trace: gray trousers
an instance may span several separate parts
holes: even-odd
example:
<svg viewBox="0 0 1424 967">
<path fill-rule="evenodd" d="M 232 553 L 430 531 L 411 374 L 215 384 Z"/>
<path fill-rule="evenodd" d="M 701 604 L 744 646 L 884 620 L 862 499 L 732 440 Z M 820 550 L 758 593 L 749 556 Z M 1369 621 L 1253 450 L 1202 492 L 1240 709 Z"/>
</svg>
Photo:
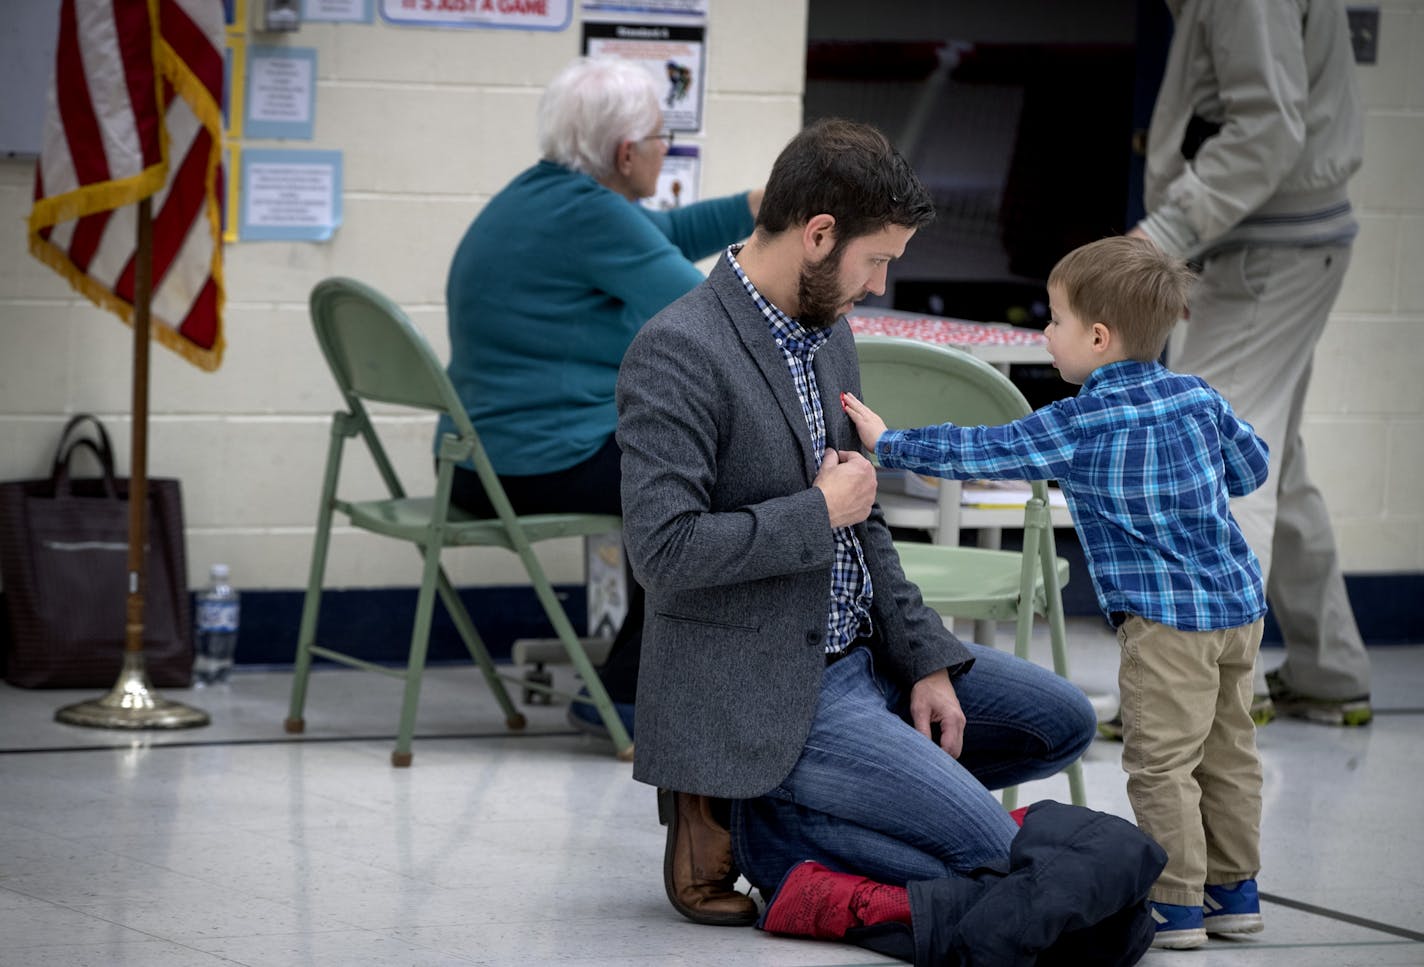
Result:
<svg viewBox="0 0 1424 967">
<path fill-rule="evenodd" d="M 1250 495 L 1232 501 L 1232 512 L 1260 562 L 1272 610 L 1287 646 L 1281 677 L 1292 690 L 1314 697 L 1339 700 L 1360 697 L 1369 693 L 1369 661 L 1346 594 L 1327 506 L 1307 474 L 1301 422 L 1316 347 L 1342 283 L 1350 258 L 1350 245 L 1308 247 L 1260 246 L 1225 251 L 1208 259 L 1191 299 L 1189 320 L 1177 331 L 1168 360 L 1172 370 L 1199 375 L 1220 392 L 1270 447 L 1269 475 L 1264 485 Z M 1255 670 L 1255 692 L 1266 693 L 1260 659 Z"/>
</svg>

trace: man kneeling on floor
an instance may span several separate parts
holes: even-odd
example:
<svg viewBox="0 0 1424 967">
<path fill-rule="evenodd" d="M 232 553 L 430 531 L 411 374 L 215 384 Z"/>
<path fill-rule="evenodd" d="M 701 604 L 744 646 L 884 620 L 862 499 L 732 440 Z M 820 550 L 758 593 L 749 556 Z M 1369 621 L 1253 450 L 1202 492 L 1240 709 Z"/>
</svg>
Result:
<svg viewBox="0 0 1424 967">
<path fill-rule="evenodd" d="M 869 293 L 884 293 L 887 266 L 934 213 L 929 194 L 881 133 L 865 125 L 833 120 L 815 124 L 792 139 L 775 162 L 751 240 L 725 252 L 706 282 L 648 322 L 621 364 L 618 390 L 624 534 L 633 569 L 647 590 L 647 620 L 639 685 L 635 778 L 659 787 L 660 813 L 669 827 L 664 881 L 675 909 L 700 924 L 750 925 L 759 917 L 755 901 L 732 890 L 739 870 L 766 895 L 805 859 L 893 884 L 961 876 L 1008 860 L 1017 827 L 989 790 L 1054 774 L 1079 757 L 1094 735 L 1095 713 L 1082 691 L 1052 673 L 1006 653 L 957 640 L 904 576 L 875 496 L 875 474 L 838 399 L 859 390 L 857 356 L 844 314 Z"/>
</svg>

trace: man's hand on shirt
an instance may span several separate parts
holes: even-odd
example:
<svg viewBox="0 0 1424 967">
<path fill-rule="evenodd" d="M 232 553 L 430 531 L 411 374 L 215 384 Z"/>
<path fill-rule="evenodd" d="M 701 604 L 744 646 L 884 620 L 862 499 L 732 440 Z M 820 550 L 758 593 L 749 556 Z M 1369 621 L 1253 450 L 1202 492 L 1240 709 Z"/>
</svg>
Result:
<svg viewBox="0 0 1424 967">
<path fill-rule="evenodd" d="M 946 670 L 939 670 L 923 677 L 912 686 L 909 705 L 912 723 L 916 730 L 937 743 L 950 756 L 957 759 L 961 753 L 966 719 Z M 938 738 L 934 734 L 934 725 L 938 726 Z"/>
<path fill-rule="evenodd" d="M 837 450 L 827 448 L 820 469 L 812 484 L 822 490 L 827 507 L 831 526 L 835 528 L 853 525 L 867 519 L 876 496 L 877 482 L 874 466 L 859 452 Z"/>
</svg>

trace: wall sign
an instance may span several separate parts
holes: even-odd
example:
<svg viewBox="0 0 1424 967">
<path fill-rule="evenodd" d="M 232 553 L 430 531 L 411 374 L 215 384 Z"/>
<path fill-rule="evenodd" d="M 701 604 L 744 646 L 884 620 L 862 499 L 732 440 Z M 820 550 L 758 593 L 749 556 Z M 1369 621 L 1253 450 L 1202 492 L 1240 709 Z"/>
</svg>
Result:
<svg viewBox="0 0 1424 967">
<path fill-rule="evenodd" d="M 658 82 L 665 129 L 681 132 L 701 131 L 704 87 L 706 28 L 701 26 L 682 26 L 648 23 L 587 22 L 583 23 L 583 52 L 590 57 L 617 57 L 644 67 Z"/>
<path fill-rule="evenodd" d="M 386 21 L 399 25 L 456 28 L 493 28 L 558 31 L 567 28 L 571 18 L 571 0 L 380 0 L 381 15 Z"/>
<path fill-rule="evenodd" d="M 654 195 L 641 201 L 643 205 L 654 210 L 668 210 L 686 206 L 700 200 L 700 172 L 701 162 L 699 146 L 678 143 L 672 146 L 665 157 L 658 179 Z"/>
<path fill-rule="evenodd" d="M 316 77 L 316 49 L 312 48 L 249 46 L 246 51 L 245 66 L 246 78 L 244 104 L 245 121 L 242 135 L 247 138 L 277 138 L 310 140 L 313 136 Z"/>
<path fill-rule="evenodd" d="M 328 240 L 342 221 L 342 156 L 340 151 L 261 149 L 247 148 L 242 153 L 241 215 L 239 233 L 241 240 Z"/>
<path fill-rule="evenodd" d="M 301 19 L 305 22 L 346 22 L 369 23 L 373 20 L 373 0 L 305 0 Z"/>
</svg>

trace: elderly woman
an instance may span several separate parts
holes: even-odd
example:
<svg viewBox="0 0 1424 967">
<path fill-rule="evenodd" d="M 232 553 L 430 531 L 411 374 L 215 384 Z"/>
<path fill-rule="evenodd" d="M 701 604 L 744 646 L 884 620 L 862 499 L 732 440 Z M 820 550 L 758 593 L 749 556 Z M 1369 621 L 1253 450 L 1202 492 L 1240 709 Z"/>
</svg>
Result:
<svg viewBox="0 0 1424 967">
<path fill-rule="evenodd" d="M 614 391 L 619 364 L 630 342 L 644 322 L 705 279 L 693 262 L 751 234 L 761 190 L 656 212 L 637 203 L 653 194 L 671 137 L 663 132 L 658 83 L 646 70 L 616 59 L 579 59 L 563 69 L 547 88 L 539 106 L 538 135 L 542 158 L 490 199 L 468 229 L 454 255 L 446 285 L 451 359 L 448 371 L 517 513 L 572 512 L 621 513 Z M 631 735 L 642 618 L 642 589 L 632 585 L 628 615 L 599 674 Z M 474 470 L 457 470 L 452 500 L 480 517 L 495 514 Z M 569 719 L 587 731 L 606 734 L 592 706 L 574 702 Z"/>
</svg>

